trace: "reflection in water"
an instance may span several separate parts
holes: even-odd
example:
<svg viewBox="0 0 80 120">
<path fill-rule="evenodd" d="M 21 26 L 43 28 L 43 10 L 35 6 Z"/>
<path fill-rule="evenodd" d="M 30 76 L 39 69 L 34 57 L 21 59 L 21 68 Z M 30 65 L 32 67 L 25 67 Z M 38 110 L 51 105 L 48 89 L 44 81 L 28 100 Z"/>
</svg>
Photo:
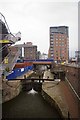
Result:
<svg viewBox="0 0 80 120">
<path fill-rule="evenodd" d="M 55 108 L 54 106 L 54 108 L 49 105 L 43 98 L 41 94 L 38 93 L 32 89 L 33 90 L 31 90 L 28 92 L 24 91 L 26 92 L 21 92 L 17 97 L 5 103 L 3 103 L 3 107 L 2 112 L 3 119 L 6 118 L 57 118 L 57 120 L 59 120 L 60 116 L 58 112 Z"/>
</svg>

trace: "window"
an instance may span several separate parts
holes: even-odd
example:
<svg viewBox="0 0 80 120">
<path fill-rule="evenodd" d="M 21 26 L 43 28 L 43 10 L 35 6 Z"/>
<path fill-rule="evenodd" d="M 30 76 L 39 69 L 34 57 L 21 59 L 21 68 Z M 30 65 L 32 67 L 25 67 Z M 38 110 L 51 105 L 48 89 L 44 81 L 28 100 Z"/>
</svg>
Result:
<svg viewBox="0 0 80 120">
<path fill-rule="evenodd" d="M 51 54 L 53 54 L 53 51 L 50 51 Z"/>
<path fill-rule="evenodd" d="M 58 60 L 58 57 L 55 58 Z"/>
<path fill-rule="evenodd" d="M 58 46 L 58 44 L 55 45 Z"/>
<path fill-rule="evenodd" d="M 55 39 L 58 40 L 58 38 Z"/>
<path fill-rule="evenodd" d="M 53 39 L 53 35 L 50 35 L 50 39 Z"/>
<path fill-rule="evenodd" d="M 51 42 L 53 42 L 53 39 L 50 39 Z"/>
<path fill-rule="evenodd" d="M 53 51 L 53 48 L 50 48 L 50 51 Z"/>
<path fill-rule="evenodd" d="M 53 56 L 53 54 L 50 55 Z"/>
<path fill-rule="evenodd" d="M 50 44 L 53 45 L 53 41 L 51 41 Z"/>
</svg>

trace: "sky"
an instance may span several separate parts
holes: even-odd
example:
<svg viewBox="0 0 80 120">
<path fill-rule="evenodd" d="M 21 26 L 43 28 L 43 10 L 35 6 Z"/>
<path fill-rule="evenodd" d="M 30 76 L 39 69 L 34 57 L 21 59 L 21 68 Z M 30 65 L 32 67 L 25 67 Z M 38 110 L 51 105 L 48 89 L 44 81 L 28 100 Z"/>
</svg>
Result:
<svg viewBox="0 0 80 120">
<path fill-rule="evenodd" d="M 78 0 L 0 0 L 0 11 L 5 17 L 11 32 L 13 33 L 17 33 L 19 30 L 21 33 L 21 41 L 19 42 L 17 42 L 17 44 L 29 42 L 32 42 L 33 44 L 38 46 L 38 51 L 41 51 L 41 53 L 46 53 L 47 55 L 49 48 L 49 29 L 50 27 L 59 26 L 68 26 L 69 28 L 69 53 L 71 57 L 74 56 L 74 51 L 78 50 Z"/>
</svg>

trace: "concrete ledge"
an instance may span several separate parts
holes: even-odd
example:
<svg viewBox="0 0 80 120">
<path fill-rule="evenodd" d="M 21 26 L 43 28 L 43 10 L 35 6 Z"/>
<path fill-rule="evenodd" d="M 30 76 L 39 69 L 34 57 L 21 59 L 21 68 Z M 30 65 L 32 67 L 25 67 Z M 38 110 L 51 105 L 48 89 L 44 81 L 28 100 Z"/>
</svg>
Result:
<svg viewBox="0 0 80 120">
<path fill-rule="evenodd" d="M 14 98 L 18 95 L 19 95 L 20 91 L 21 93 L 22 88 L 22 84 L 20 80 L 11 81 L 3 80 L 2 87 L 2 101 L 3 103 L 10 100 Z M 30 72 L 25 73 L 26 77 L 27 77 L 33 73 L 33 71 L 28 71 Z M 21 76 L 17 78 L 19 79 L 20 78 L 24 78 L 24 75 Z"/>
<path fill-rule="evenodd" d="M 17 96 L 20 92 L 22 87 L 21 84 L 21 82 L 19 81 L 4 81 L 3 84 L 2 98 L 2 102 L 5 102 L 12 99 Z"/>
</svg>

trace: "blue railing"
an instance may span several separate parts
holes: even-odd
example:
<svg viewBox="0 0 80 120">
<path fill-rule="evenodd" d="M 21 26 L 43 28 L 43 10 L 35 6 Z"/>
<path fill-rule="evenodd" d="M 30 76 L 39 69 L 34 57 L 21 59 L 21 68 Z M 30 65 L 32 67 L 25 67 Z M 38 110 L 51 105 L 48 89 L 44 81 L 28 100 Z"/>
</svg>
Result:
<svg viewBox="0 0 80 120">
<path fill-rule="evenodd" d="M 6 75 L 6 79 L 10 80 L 8 79 L 14 79 L 22 75 L 30 70 L 34 69 L 33 68 L 33 66 L 26 66 L 28 67 L 21 68 L 17 68 L 12 71 L 7 77 Z"/>
</svg>

